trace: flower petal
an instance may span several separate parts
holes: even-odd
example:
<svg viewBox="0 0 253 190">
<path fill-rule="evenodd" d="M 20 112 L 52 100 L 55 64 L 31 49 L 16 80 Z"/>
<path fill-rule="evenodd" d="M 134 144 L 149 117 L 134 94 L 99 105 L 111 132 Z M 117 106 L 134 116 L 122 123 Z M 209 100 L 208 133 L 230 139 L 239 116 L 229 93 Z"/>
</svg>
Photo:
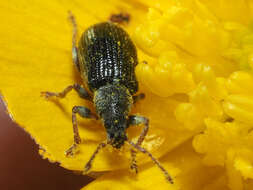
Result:
<svg viewBox="0 0 253 190">
<path fill-rule="evenodd" d="M 79 153 L 71 158 L 67 158 L 63 153 L 69 148 L 73 142 L 73 132 L 71 118 L 71 110 L 74 105 L 84 105 L 94 111 L 93 105 L 85 100 L 80 99 L 75 92 L 71 92 L 63 99 L 47 101 L 39 95 L 41 91 L 48 91 L 59 92 L 69 85 L 77 82 L 81 83 L 80 78 L 72 63 L 71 56 L 71 47 L 72 27 L 68 20 L 68 10 L 71 10 L 77 19 L 79 36 L 84 29 L 95 23 L 108 20 L 111 14 L 123 12 L 128 12 L 131 16 L 130 24 L 123 26 L 132 34 L 137 24 L 141 22 L 142 16 L 147 9 L 145 5 L 135 2 L 110 0 L 109 2 L 103 2 L 99 0 L 93 1 L 42 1 L 13 1 L 10 3 L 2 3 L 3 10 L 0 14 L 3 18 L 2 25 L 4 29 L 0 31 L 0 35 L 5 37 L 2 41 L 2 49 L 0 52 L 1 62 L 0 79 L 1 92 L 8 107 L 9 112 L 14 120 L 28 132 L 42 148 L 40 152 L 43 156 L 51 161 L 60 163 L 63 167 L 74 170 L 83 170 L 85 164 L 90 158 L 99 143 L 106 139 L 106 134 L 100 122 L 78 118 L 79 128 L 82 141 Z M 153 152 L 155 156 L 159 157 L 191 137 L 193 133 L 188 131 L 182 131 L 181 125 L 176 120 L 172 112 L 179 102 L 172 99 L 163 99 L 146 92 L 147 99 L 137 104 L 133 112 L 150 118 L 150 129 L 146 139 L 143 144 L 149 151 Z M 110 170 L 129 167 L 129 151 L 126 150 L 128 156 L 122 156 L 120 152 L 115 150 L 109 151 L 105 148 L 97 157 L 93 165 L 92 171 L 99 171 Z M 129 128 L 129 135 L 134 141 L 140 133 L 142 126 Z M 144 163 L 149 160 L 140 156 Z M 168 129 L 171 133 L 165 133 Z M 142 55 L 139 60 L 143 60 Z"/>
<path fill-rule="evenodd" d="M 92 120 L 83 120 L 80 123 L 80 132 L 83 142 L 80 148 L 80 153 L 72 158 L 67 158 L 64 154 L 65 150 L 73 143 L 73 135 L 71 119 L 71 110 L 74 105 L 84 105 L 94 110 L 91 104 L 79 98 L 74 92 L 69 93 L 66 98 L 54 101 L 47 101 L 39 95 L 41 91 L 52 91 L 59 92 L 69 85 L 80 81 L 78 75 L 72 63 L 71 56 L 72 27 L 68 20 L 68 10 L 71 10 L 76 17 L 78 24 L 78 28 L 80 33 L 89 26 L 100 21 L 107 21 L 111 14 L 126 11 L 130 14 L 138 15 L 132 17 L 132 21 L 125 27 L 130 31 L 138 20 L 145 7 L 134 10 L 133 4 L 122 1 L 115 1 L 103 2 L 96 0 L 94 1 L 15 1 L 1 3 L 2 10 L 0 14 L 3 19 L 2 24 L 3 30 L 0 31 L 1 39 L 1 49 L 0 54 L 1 60 L 0 79 L 1 92 L 7 105 L 12 118 L 27 131 L 45 151 L 40 151 L 45 157 L 52 161 L 56 161 L 66 168 L 76 170 L 82 170 L 85 164 L 92 154 L 99 142 L 105 139 L 105 133 L 100 123 Z M 129 162 L 122 162 L 123 158 L 105 151 L 97 160 L 96 164 L 94 164 L 94 170 L 108 170 L 114 168 L 127 167 Z"/>
<path fill-rule="evenodd" d="M 81 190 L 88 190 L 97 189 L 104 190 L 109 189 L 114 190 L 118 189 L 127 190 L 143 190 L 147 189 L 170 190 L 176 190 L 180 189 L 189 190 L 198 190 L 203 189 L 207 186 L 206 184 L 214 183 L 216 179 L 222 176 L 223 172 L 220 168 L 214 167 L 208 167 L 204 166 L 201 162 L 201 157 L 196 154 L 192 148 L 191 142 L 188 141 L 178 148 L 165 156 L 160 160 L 163 165 L 168 171 L 172 177 L 175 183 L 173 184 L 168 183 L 165 179 L 162 172 L 153 163 L 140 168 L 140 171 L 136 177 L 136 175 L 125 170 L 111 172 L 101 177 L 94 181 L 86 187 Z M 225 180 L 220 182 L 216 182 L 216 186 L 224 186 Z"/>
</svg>

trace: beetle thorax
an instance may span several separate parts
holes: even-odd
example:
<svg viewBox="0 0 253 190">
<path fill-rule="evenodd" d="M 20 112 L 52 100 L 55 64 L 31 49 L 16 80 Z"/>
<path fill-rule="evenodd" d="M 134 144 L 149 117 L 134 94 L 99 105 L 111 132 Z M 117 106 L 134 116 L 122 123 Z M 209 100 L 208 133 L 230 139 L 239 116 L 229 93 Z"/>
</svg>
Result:
<svg viewBox="0 0 253 190">
<path fill-rule="evenodd" d="M 128 90 L 125 86 L 116 83 L 114 84 L 109 84 L 101 87 L 95 92 L 94 99 L 95 108 L 97 113 L 101 119 L 106 129 L 107 133 L 107 139 L 110 144 L 115 148 L 119 148 L 123 145 L 125 140 L 127 140 L 126 132 L 126 128 L 128 127 L 127 121 L 129 112 L 131 108 L 133 102 L 132 97 Z"/>
</svg>

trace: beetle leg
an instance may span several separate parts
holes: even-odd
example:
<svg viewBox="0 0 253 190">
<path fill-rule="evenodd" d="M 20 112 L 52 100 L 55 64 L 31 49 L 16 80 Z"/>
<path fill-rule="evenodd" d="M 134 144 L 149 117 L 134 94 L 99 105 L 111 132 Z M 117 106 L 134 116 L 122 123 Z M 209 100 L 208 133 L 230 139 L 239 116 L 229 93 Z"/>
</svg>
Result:
<svg viewBox="0 0 253 190">
<path fill-rule="evenodd" d="M 70 10 L 69 13 L 69 19 L 72 24 L 73 28 L 72 35 L 72 58 L 73 62 L 78 70 L 79 71 L 80 71 L 80 67 L 78 59 L 78 53 L 76 45 L 77 31 L 77 25 L 76 20 L 74 16 Z"/>
<path fill-rule="evenodd" d="M 46 92 L 41 92 L 41 96 L 43 96 L 48 99 L 49 98 L 53 96 L 59 97 L 60 98 L 64 98 L 66 95 L 68 93 L 73 89 L 77 92 L 80 97 L 86 99 L 90 101 L 92 101 L 92 97 L 85 88 L 84 89 L 81 85 L 77 84 L 72 84 L 74 85 L 71 85 L 65 88 L 63 91 L 58 93 L 45 91 Z"/>
<path fill-rule="evenodd" d="M 140 93 L 140 94 L 133 96 L 133 102 L 135 105 L 136 102 L 145 98 L 145 94 L 144 93 Z"/>
<path fill-rule="evenodd" d="M 139 146 L 141 145 L 144 140 L 149 128 L 149 122 L 148 118 L 141 116 L 131 115 L 133 116 L 129 116 L 128 123 L 128 125 L 135 125 L 144 124 L 144 127 L 137 141 L 136 145 Z M 130 168 L 134 170 L 135 170 L 136 173 L 138 173 L 138 171 L 136 159 L 136 151 L 133 149 L 131 149 L 131 155 L 132 159 Z"/>
<path fill-rule="evenodd" d="M 153 157 L 153 155 L 144 148 L 141 147 L 136 144 L 132 143 L 134 142 L 128 141 L 127 141 L 128 143 L 139 151 L 143 153 L 148 155 L 152 160 L 161 170 L 164 174 L 167 180 L 172 184 L 174 183 L 172 178 L 167 171 L 160 163 L 157 159 Z"/>
<path fill-rule="evenodd" d="M 74 136 L 74 142 L 72 146 L 65 152 L 66 156 L 73 156 L 78 145 L 79 144 L 81 143 L 81 140 L 78 129 L 76 115 L 77 114 L 84 118 L 90 118 L 97 119 L 97 116 L 91 112 L 88 108 L 80 106 L 74 106 L 72 110 L 72 120 Z"/>
<path fill-rule="evenodd" d="M 101 149 L 105 147 L 107 144 L 103 142 L 99 144 L 96 149 L 92 155 L 90 159 L 86 164 L 84 169 L 83 174 L 85 174 L 90 170 L 92 163 L 95 158 L 95 157 Z"/>
</svg>

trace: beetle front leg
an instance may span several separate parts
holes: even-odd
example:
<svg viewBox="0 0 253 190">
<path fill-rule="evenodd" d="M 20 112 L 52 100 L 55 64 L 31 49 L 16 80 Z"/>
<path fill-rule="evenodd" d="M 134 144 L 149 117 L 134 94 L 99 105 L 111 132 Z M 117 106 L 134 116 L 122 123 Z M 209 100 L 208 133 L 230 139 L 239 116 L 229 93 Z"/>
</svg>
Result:
<svg viewBox="0 0 253 190">
<path fill-rule="evenodd" d="M 136 145 L 139 146 L 141 145 L 144 140 L 149 128 L 149 122 L 148 118 L 141 116 L 131 115 L 133 116 L 129 116 L 128 123 L 128 125 L 135 125 L 144 124 L 144 127 L 137 141 Z M 136 173 L 138 173 L 137 163 L 136 158 L 136 151 L 133 149 L 131 149 L 131 155 L 132 159 L 130 168 L 134 170 L 135 170 Z"/>
<path fill-rule="evenodd" d="M 81 140 L 78 129 L 76 115 L 77 114 L 84 118 L 97 119 L 97 116 L 91 112 L 88 108 L 80 106 L 74 106 L 72 110 L 72 120 L 74 136 L 74 142 L 72 146 L 65 152 L 66 156 L 73 156 L 76 151 L 78 144 L 82 143 L 81 142 Z"/>
<path fill-rule="evenodd" d="M 86 164 L 83 172 L 84 175 L 87 174 L 87 173 L 90 169 L 92 165 L 92 163 L 96 156 L 102 148 L 106 147 L 107 143 L 101 142 L 103 143 L 100 143 L 97 147 L 95 151 L 92 155 L 90 159 Z"/>
</svg>

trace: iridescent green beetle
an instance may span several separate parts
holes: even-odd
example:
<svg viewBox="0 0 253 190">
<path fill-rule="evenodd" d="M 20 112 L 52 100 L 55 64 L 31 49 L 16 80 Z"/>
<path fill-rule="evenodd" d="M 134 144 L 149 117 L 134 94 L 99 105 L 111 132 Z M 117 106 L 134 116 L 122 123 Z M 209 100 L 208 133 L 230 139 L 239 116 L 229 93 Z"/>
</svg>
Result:
<svg viewBox="0 0 253 190">
<path fill-rule="evenodd" d="M 135 74 L 135 68 L 138 63 L 136 49 L 128 34 L 119 26 L 110 22 L 105 22 L 93 25 L 84 32 L 81 37 L 78 48 L 76 46 L 77 25 L 74 17 L 70 12 L 70 19 L 73 24 L 72 53 L 73 61 L 77 68 L 83 80 L 87 85 L 92 94 L 91 94 L 84 88 L 78 84 L 71 85 L 66 88 L 60 93 L 48 92 L 42 92 L 42 95 L 48 98 L 53 96 L 63 98 L 72 89 L 76 90 L 80 97 L 93 102 L 96 110 L 96 114 L 91 112 L 88 108 L 81 106 L 74 106 L 72 110 L 72 119 L 74 135 L 74 143 L 66 152 L 66 156 L 73 156 L 76 148 L 82 142 L 78 130 L 76 116 L 78 113 L 81 117 L 93 119 L 101 119 L 107 133 L 107 142 L 101 142 L 85 166 L 85 173 L 91 168 L 91 164 L 99 150 L 109 144 L 118 149 L 127 141 L 133 148 L 131 151 L 132 159 L 131 168 L 137 172 L 136 157 L 136 150 L 148 155 L 153 161 L 163 172 L 170 183 L 173 183 L 172 179 L 168 173 L 154 157 L 145 149 L 140 147 L 148 131 L 149 125 L 149 120 L 145 117 L 134 115 L 128 116 L 132 105 L 137 101 L 144 98 L 144 94 L 134 95 L 138 90 L 138 83 Z M 144 124 L 144 128 L 139 137 L 136 144 L 127 139 L 126 130 L 130 125 L 137 125 Z"/>
</svg>

